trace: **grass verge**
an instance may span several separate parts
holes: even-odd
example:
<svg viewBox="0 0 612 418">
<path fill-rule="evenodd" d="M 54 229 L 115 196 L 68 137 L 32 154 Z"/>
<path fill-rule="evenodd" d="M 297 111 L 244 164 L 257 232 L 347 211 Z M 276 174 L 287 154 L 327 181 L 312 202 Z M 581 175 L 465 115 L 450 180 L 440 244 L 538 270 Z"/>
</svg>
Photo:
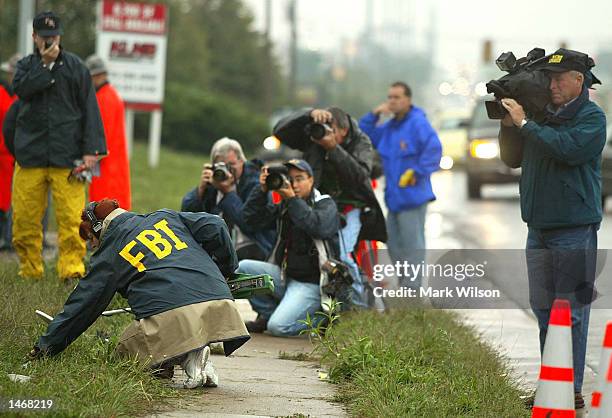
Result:
<svg viewBox="0 0 612 418">
<path fill-rule="evenodd" d="M 496 352 L 477 338 L 473 330 L 459 323 L 452 313 L 436 310 L 413 309 L 392 311 L 384 314 L 370 311 L 357 313 L 345 317 L 329 329 L 318 345 L 324 364 L 328 366 L 330 380 L 340 386 L 337 400 L 346 404 L 355 417 L 530 417 L 530 412 L 525 409 L 519 396 L 524 394 L 509 380 L 507 367 Z"/>
<path fill-rule="evenodd" d="M 26 354 L 46 328 L 46 324 L 33 313 L 37 308 L 53 315 L 59 312 L 72 289 L 59 282 L 54 268 L 55 260 L 48 260 L 45 278 L 38 282 L 20 280 L 17 276 L 17 265 L 13 257 L 3 257 L 0 261 L 0 293 L 5 296 L 0 308 L 0 397 L 3 404 L 8 399 L 53 399 L 54 405 L 48 413 L 54 416 L 136 416 L 164 406 L 164 399 L 192 396 L 192 394 L 170 389 L 164 383 L 152 378 L 148 372 L 132 362 L 115 358 L 113 352 L 118 337 L 132 319 L 131 315 L 119 315 L 107 318 L 101 317 L 61 355 L 31 364 L 30 368 L 22 369 Z M 160 164 L 155 170 L 147 166 L 147 148 L 145 144 L 135 142 L 131 168 L 133 211 L 147 212 L 163 208 L 179 209 L 183 195 L 197 184 L 203 162 L 208 157 L 162 149 Z M 25 384 L 11 382 L 8 377 L 9 373 L 31 376 L 31 381 Z M 128 305 L 117 296 L 108 309 Z M 111 335 L 110 343 L 105 343 L 97 334 Z"/>
</svg>

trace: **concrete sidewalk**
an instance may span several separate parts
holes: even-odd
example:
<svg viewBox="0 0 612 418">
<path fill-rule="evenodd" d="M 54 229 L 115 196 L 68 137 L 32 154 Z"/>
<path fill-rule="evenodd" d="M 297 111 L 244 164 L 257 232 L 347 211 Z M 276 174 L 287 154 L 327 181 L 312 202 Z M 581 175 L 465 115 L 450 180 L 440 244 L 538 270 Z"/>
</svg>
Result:
<svg viewBox="0 0 612 418">
<path fill-rule="evenodd" d="M 195 389 L 183 399 L 176 400 L 166 410 L 155 413 L 150 417 L 163 418 L 208 417 L 289 417 L 297 416 L 326 417 L 346 417 L 346 413 L 340 404 L 332 402 L 335 392 L 333 385 L 319 378 L 319 369 L 316 363 L 308 361 L 299 361 L 278 358 L 281 352 L 283 358 L 293 358 L 297 355 L 310 353 L 313 348 L 308 339 L 303 337 L 285 338 L 277 338 L 262 334 L 252 334 L 251 340 L 229 357 L 213 354 L 212 359 L 220 378 L 219 388 Z M 249 320 L 254 318 L 254 314 L 246 300 L 237 300 L 244 319 Z"/>
</svg>

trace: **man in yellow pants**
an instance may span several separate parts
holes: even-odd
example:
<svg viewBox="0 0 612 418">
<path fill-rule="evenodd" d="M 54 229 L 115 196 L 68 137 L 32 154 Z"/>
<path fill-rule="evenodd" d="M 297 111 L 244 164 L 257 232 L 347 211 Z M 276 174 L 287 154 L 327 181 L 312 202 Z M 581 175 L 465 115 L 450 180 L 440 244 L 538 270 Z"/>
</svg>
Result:
<svg viewBox="0 0 612 418">
<path fill-rule="evenodd" d="M 68 179 L 76 160 L 82 160 L 87 170 L 94 167 L 100 155 L 107 154 L 103 128 L 93 86 L 87 69 L 78 57 L 62 49 L 60 42 L 61 29 L 60 20 L 53 12 L 43 12 L 36 16 L 33 22 L 33 39 L 36 45 L 36 51 L 18 62 L 12 87 L 23 103 L 18 113 L 15 135 L 15 149 L 16 165 L 13 187 L 13 245 L 19 258 L 20 265 L 19 276 L 26 278 L 43 278 L 42 247 L 42 219 L 47 203 L 47 195 L 50 187 L 55 205 L 58 230 L 59 254 L 57 269 L 60 279 L 81 278 L 85 273 L 83 261 L 85 246 L 79 235 L 79 215 L 85 205 L 85 183 Z"/>
</svg>

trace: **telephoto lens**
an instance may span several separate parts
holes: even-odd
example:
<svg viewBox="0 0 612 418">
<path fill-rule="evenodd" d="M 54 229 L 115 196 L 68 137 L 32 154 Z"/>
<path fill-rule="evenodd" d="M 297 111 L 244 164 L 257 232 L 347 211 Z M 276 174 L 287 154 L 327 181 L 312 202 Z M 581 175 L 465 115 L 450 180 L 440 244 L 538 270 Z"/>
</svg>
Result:
<svg viewBox="0 0 612 418">
<path fill-rule="evenodd" d="M 306 136 L 310 137 L 315 140 L 320 140 L 325 137 L 327 133 L 332 131 L 332 129 L 329 125 L 325 124 L 315 123 L 311 123 L 305 126 L 305 130 Z"/>
<path fill-rule="evenodd" d="M 218 182 L 220 182 L 224 181 L 229 177 L 230 173 L 228 168 L 226 164 L 222 162 L 214 164 L 213 169 L 213 179 Z"/>
<path fill-rule="evenodd" d="M 288 178 L 288 169 L 283 165 L 277 165 L 268 167 L 268 175 L 265 182 L 266 186 L 269 190 L 277 190 L 282 188 L 285 183 L 289 181 Z"/>
</svg>

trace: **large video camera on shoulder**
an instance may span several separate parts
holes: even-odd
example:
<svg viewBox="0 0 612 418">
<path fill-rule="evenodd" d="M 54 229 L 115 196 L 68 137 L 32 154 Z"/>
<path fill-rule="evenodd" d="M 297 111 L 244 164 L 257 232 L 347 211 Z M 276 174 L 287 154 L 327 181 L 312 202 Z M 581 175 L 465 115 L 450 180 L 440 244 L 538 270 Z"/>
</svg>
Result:
<svg viewBox="0 0 612 418">
<path fill-rule="evenodd" d="M 534 48 L 524 57 L 517 60 L 512 52 L 506 52 L 500 55 L 495 62 L 499 69 L 509 73 L 496 80 L 492 80 L 486 84 L 487 92 L 495 95 L 495 101 L 485 101 L 488 118 L 493 119 L 503 119 L 507 113 L 500 100 L 504 98 L 511 98 L 520 103 L 529 117 L 536 121 L 540 121 L 546 116 L 546 107 L 550 102 L 550 79 L 547 73 L 541 69 L 546 63 L 549 57 L 545 55 L 545 50 L 541 48 Z"/>
</svg>

